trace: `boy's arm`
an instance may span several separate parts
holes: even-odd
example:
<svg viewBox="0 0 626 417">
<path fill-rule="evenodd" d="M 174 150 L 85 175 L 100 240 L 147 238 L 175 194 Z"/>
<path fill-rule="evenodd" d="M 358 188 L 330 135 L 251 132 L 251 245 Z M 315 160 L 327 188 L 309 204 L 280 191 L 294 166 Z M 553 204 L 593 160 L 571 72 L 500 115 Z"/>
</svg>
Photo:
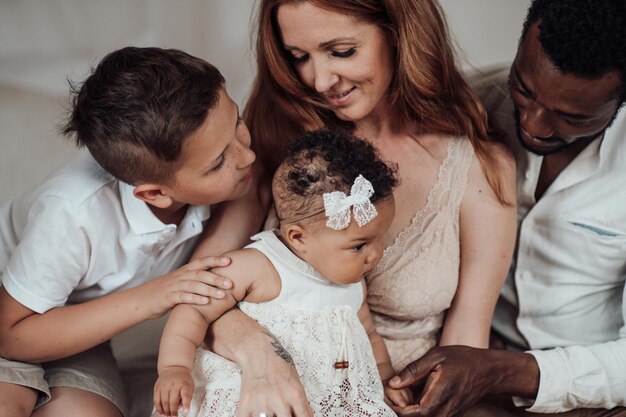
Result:
<svg viewBox="0 0 626 417">
<path fill-rule="evenodd" d="M 209 257 L 196 260 L 170 273 L 157 278 L 137 287 L 117 292 L 80 304 L 55 308 L 40 314 L 22 305 L 9 294 L 4 287 L 0 288 L 0 357 L 27 362 L 44 362 L 69 356 L 84 351 L 105 341 L 127 329 L 146 320 L 160 317 L 177 304 L 207 304 L 217 276 L 206 270 L 228 264 L 228 258 L 220 257 Z"/>
</svg>

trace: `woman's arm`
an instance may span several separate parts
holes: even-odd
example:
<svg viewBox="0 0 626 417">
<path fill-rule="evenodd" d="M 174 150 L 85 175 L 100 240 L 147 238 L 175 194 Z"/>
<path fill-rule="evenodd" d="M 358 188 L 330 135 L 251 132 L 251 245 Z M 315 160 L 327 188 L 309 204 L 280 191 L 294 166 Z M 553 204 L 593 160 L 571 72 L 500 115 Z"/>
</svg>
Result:
<svg viewBox="0 0 626 417">
<path fill-rule="evenodd" d="M 491 150 L 499 161 L 506 199 L 513 203 L 509 206 L 500 204 L 487 181 L 479 163 L 476 158 L 469 170 L 467 188 L 460 209 L 460 237 L 461 259 L 458 288 L 454 299 L 445 319 L 440 345 L 464 345 L 486 348 L 488 344 L 491 322 L 495 305 L 509 268 L 515 244 L 517 222 L 516 217 L 516 176 L 514 159 L 501 145 L 491 144 Z"/>
<path fill-rule="evenodd" d="M 236 417 L 247 417 L 265 412 L 269 416 L 291 415 L 297 417 L 314 417 L 291 356 L 271 333 L 254 320 L 237 309 L 232 309 L 227 312 L 209 328 L 205 342 L 213 351 L 236 362 L 242 368 L 242 382 L 240 399 Z M 218 334 L 226 337 L 213 337 Z"/>
</svg>

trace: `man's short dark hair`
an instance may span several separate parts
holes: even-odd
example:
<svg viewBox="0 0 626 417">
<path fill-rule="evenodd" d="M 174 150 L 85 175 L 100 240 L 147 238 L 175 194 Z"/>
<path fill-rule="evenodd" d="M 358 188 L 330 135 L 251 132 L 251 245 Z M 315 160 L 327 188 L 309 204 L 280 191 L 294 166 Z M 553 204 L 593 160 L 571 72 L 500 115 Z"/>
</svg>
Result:
<svg viewBox="0 0 626 417">
<path fill-rule="evenodd" d="M 115 177 L 130 184 L 145 183 L 171 183 L 184 142 L 205 122 L 210 111 L 216 106 L 224 79 L 218 70 L 209 63 L 179 50 L 171 49 L 126 47 L 108 54 L 92 71 L 91 75 L 80 85 L 71 84 L 71 112 L 62 132 L 68 136 L 74 135 L 78 146 L 86 146 L 98 163 Z"/>
<path fill-rule="evenodd" d="M 597 79 L 608 72 L 616 70 L 621 73 L 622 85 L 626 80 L 626 0 L 534 0 L 529 8 L 522 34 L 522 41 L 533 24 L 540 21 L 540 42 L 546 54 L 561 72 L 568 73 L 587 79 Z"/>
</svg>

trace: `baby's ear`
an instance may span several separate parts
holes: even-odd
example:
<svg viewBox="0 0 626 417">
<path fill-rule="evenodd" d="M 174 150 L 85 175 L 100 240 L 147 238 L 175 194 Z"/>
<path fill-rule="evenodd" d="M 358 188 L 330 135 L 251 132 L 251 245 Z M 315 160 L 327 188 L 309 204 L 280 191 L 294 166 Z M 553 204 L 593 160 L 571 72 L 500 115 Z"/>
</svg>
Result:
<svg viewBox="0 0 626 417">
<path fill-rule="evenodd" d="M 307 244 L 308 238 L 308 233 L 305 228 L 298 224 L 289 224 L 284 228 L 283 235 L 286 239 L 288 244 L 300 253 L 306 253 Z"/>
<path fill-rule="evenodd" d="M 173 204 L 173 200 L 169 195 L 165 193 L 161 186 L 154 184 L 142 184 L 135 186 L 133 191 L 133 195 L 137 198 L 158 208 L 164 209 L 168 208 Z"/>
</svg>

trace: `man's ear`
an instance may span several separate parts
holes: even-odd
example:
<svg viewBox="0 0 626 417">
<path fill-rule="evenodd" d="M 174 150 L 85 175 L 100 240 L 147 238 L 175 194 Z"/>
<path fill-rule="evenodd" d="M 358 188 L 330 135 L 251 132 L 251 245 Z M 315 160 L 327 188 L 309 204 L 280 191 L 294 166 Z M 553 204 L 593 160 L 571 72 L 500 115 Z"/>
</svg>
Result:
<svg viewBox="0 0 626 417">
<path fill-rule="evenodd" d="M 292 247 L 297 251 L 302 254 L 306 253 L 308 234 L 307 230 L 298 224 L 290 224 L 286 226 L 284 234 L 288 244 Z"/>
<path fill-rule="evenodd" d="M 160 185 L 154 184 L 141 184 L 136 186 L 135 187 L 133 193 L 135 197 L 151 205 L 161 209 L 165 209 L 170 207 L 173 203 L 173 199 L 168 195 Z"/>
</svg>

